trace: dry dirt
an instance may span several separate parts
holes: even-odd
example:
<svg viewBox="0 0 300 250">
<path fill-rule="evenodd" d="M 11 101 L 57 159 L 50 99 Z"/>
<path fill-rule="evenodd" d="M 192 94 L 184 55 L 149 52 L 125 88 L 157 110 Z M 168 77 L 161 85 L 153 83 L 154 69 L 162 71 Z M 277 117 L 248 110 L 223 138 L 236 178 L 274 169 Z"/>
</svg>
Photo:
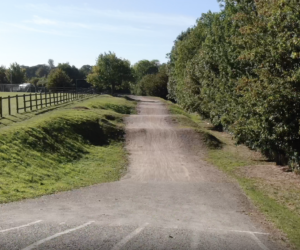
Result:
<svg viewBox="0 0 300 250">
<path fill-rule="evenodd" d="M 132 115 L 127 118 L 126 138 L 130 161 L 128 172 L 119 182 L 107 183 L 30 200 L 0 205 L 0 249 L 20 249 L 24 250 L 39 249 L 111 249 L 115 250 L 119 249 L 180 249 L 184 250 L 189 249 L 233 250 L 246 249 L 250 250 L 257 249 L 264 250 L 282 249 L 281 245 L 273 241 L 273 233 L 269 234 L 261 224 L 254 222 L 248 214 L 251 207 L 248 200 L 240 189 L 215 167 L 204 161 L 205 147 L 201 144 L 200 135 L 190 129 L 176 127 L 171 121 L 165 105 L 156 99 L 141 97 L 134 97 L 140 100 L 137 115 Z"/>
</svg>

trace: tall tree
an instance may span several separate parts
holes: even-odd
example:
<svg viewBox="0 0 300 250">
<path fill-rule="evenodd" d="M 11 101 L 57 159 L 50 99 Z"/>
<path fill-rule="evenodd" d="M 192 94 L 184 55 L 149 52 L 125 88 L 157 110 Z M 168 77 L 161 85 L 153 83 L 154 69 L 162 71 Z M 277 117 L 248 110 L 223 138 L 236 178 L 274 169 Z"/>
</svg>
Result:
<svg viewBox="0 0 300 250">
<path fill-rule="evenodd" d="M 50 59 L 49 58 L 48 63 L 50 70 L 51 70 L 55 68 L 54 61 L 53 59 Z"/>
<path fill-rule="evenodd" d="M 72 79 L 72 83 L 75 85 L 77 79 L 81 79 L 82 77 L 81 78 L 81 73 L 79 71 L 74 65 L 72 67 L 68 62 L 66 63 L 59 63 L 57 67 L 58 68 L 62 70 Z"/>
<path fill-rule="evenodd" d="M 63 70 L 58 68 L 51 71 L 48 77 L 47 87 L 50 88 L 54 89 L 57 88 L 61 88 L 70 87 L 72 82 L 72 80 Z"/>
<path fill-rule="evenodd" d="M 6 71 L 6 77 L 10 83 L 18 84 L 26 82 L 26 70 L 19 65 L 20 64 L 14 63 L 10 65 L 10 66 Z"/>
<path fill-rule="evenodd" d="M 35 74 L 36 74 L 36 76 L 40 77 L 44 77 L 48 75 L 50 71 L 50 67 L 46 66 L 47 65 L 43 65 L 41 66 L 37 69 L 37 70 Z"/>
<path fill-rule="evenodd" d="M 83 65 L 79 70 L 83 78 L 86 78 L 88 74 L 90 74 L 92 72 L 92 68 L 94 68 L 90 65 Z"/>
<path fill-rule="evenodd" d="M 6 68 L 4 66 L 0 66 L 0 84 L 3 83 L 8 83 L 8 80 L 6 76 Z"/>
<path fill-rule="evenodd" d="M 150 60 L 142 60 L 134 64 L 133 68 L 136 81 L 137 82 L 138 82 L 146 75 L 150 74 L 154 74 L 158 73 L 159 69 L 159 61 L 157 60 L 148 61 Z"/>
<path fill-rule="evenodd" d="M 100 54 L 97 60 L 96 64 L 93 68 L 92 73 L 88 74 L 87 81 L 99 89 L 104 90 L 110 90 L 111 94 L 114 94 L 116 90 L 120 89 L 124 83 L 128 82 L 133 80 L 132 72 L 129 61 L 117 57 L 115 53 L 110 52 L 108 53 Z"/>
</svg>

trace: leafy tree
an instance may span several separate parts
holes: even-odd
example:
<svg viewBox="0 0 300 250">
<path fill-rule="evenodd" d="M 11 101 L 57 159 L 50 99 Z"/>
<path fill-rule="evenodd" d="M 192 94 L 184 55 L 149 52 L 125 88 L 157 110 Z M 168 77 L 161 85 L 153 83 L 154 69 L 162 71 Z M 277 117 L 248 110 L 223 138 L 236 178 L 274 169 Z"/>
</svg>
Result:
<svg viewBox="0 0 300 250">
<path fill-rule="evenodd" d="M 44 77 L 48 75 L 50 71 L 50 68 L 47 66 L 45 65 L 41 65 L 43 66 L 40 66 L 37 70 L 35 74 L 36 74 L 36 76 L 40 77 Z"/>
<path fill-rule="evenodd" d="M 19 65 L 20 64 L 14 63 L 9 66 L 11 67 L 6 70 L 6 77 L 10 83 L 18 84 L 26 82 L 26 70 Z"/>
<path fill-rule="evenodd" d="M 58 68 L 62 70 L 71 78 L 73 85 L 75 85 L 76 81 L 76 79 L 81 79 L 81 73 L 79 71 L 74 65 L 72 66 L 68 63 L 59 63 L 57 67 Z"/>
<path fill-rule="evenodd" d="M 178 36 L 169 55 L 168 69 L 169 79 L 168 85 L 169 97 L 175 100 L 187 110 L 197 112 L 203 116 L 210 119 L 214 125 L 220 128 L 225 128 L 235 135 L 238 141 L 245 144 L 254 149 L 259 149 L 268 156 L 280 164 L 285 164 L 288 160 L 292 166 L 299 168 L 300 154 L 300 137 L 299 133 L 300 109 L 300 72 L 300 6 L 297 1 L 285 0 L 271 0 L 261 1 L 249 0 L 245 1 L 235 0 L 221 1 L 224 7 L 220 13 L 208 13 L 199 18 L 196 25 Z"/>
<path fill-rule="evenodd" d="M 6 76 L 6 68 L 4 66 L 0 66 L 0 84 L 3 83 L 8 83 L 8 80 Z"/>
<path fill-rule="evenodd" d="M 50 59 L 49 58 L 48 63 L 50 70 L 51 70 L 55 68 L 54 61 L 53 59 Z"/>
<path fill-rule="evenodd" d="M 164 64 L 159 68 L 159 72 L 155 74 L 146 74 L 138 83 L 136 87 L 136 94 L 139 95 L 155 96 L 167 99 L 168 90 L 167 89 L 168 77 L 167 72 L 167 68 L 165 64 Z"/>
<path fill-rule="evenodd" d="M 157 60 L 151 60 L 153 61 L 146 60 L 142 60 L 138 62 L 133 66 L 134 74 L 137 83 L 138 82 L 146 75 L 149 74 L 154 74 L 158 73 L 159 69 L 159 61 Z"/>
<path fill-rule="evenodd" d="M 100 54 L 97 60 L 96 64 L 93 68 L 92 72 L 87 76 L 87 81 L 100 90 L 110 90 L 111 94 L 114 94 L 116 90 L 124 91 L 124 84 L 129 82 L 133 80 L 133 76 L 129 61 L 117 57 L 115 53 L 110 52 L 108 53 Z M 129 88 L 129 85 L 126 87 Z"/>
<path fill-rule="evenodd" d="M 86 76 L 92 72 L 92 69 L 93 67 L 89 65 L 83 65 L 79 70 L 81 74 L 82 77 L 84 78 L 88 77 Z"/>
<path fill-rule="evenodd" d="M 48 86 L 48 78 L 44 77 L 40 78 L 39 79 L 39 80 L 37 84 L 37 86 L 42 87 Z"/>
<path fill-rule="evenodd" d="M 51 71 L 48 77 L 48 80 L 47 87 L 51 89 L 60 88 L 70 87 L 72 83 L 72 79 L 61 69 L 58 68 Z"/>
<path fill-rule="evenodd" d="M 33 78 L 31 78 L 29 82 L 35 86 L 37 86 L 40 79 L 41 78 L 35 77 Z"/>
</svg>

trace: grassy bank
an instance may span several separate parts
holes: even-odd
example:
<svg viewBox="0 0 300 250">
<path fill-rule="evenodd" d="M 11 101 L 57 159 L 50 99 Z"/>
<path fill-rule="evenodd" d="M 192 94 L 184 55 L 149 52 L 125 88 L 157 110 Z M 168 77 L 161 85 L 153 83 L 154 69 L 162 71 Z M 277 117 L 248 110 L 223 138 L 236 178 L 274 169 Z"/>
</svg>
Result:
<svg viewBox="0 0 300 250">
<path fill-rule="evenodd" d="M 234 140 L 230 134 L 216 131 L 209 122 L 203 120 L 196 114 L 191 114 L 187 113 L 177 105 L 166 102 L 171 113 L 175 115 L 174 120 L 181 126 L 188 127 L 192 127 L 203 135 L 204 140 L 208 146 L 207 161 L 218 167 L 230 176 L 236 179 L 247 195 L 252 201 L 266 217 L 270 221 L 285 234 L 292 245 L 300 250 L 300 178 L 296 177 L 293 173 L 285 173 L 280 171 L 274 164 L 269 162 L 258 152 L 252 151 L 242 145 L 236 145 Z"/>
<path fill-rule="evenodd" d="M 57 192 L 94 184 L 118 180 L 125 169 L 127 162 L 126 153 L 123 148 L 123 140 L 124 130 L 123 119 L 125 115 L 134 112 L 136 103 L 122 98 L 107 97 L 95 98 L 71 105 L 67 107 L 37 116 L 1 129 L 0 134 L 0 203 L 8 202 Z"/>
</svg>

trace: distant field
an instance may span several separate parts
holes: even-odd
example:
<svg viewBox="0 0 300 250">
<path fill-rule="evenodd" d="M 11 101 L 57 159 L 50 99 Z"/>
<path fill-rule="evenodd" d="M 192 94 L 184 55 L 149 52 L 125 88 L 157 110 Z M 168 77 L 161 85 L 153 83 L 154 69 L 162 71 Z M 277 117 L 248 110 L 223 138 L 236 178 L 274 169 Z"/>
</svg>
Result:
<svg viewBox="0 0 300 250">
<path fill-rule="evenodd" d="M 17 92 L 0 92 L 0 97 L 7 97 L 9 96 L 14 97 L 18 95 L 19 104 L 19 108 L 24 108 L 24 103 L 23 94 L 28 95 L 31 93 Z M 8 116 L 9 112 L 8 107 L 8 99 L 3 99 L 2 102 L 2 111 L 3 117 L 4 117 Z M 17 113 L 17 109 L 16 98 L 11 98 L 11 115 L 16 115 Z M 37 110 L 35 99 L 36 101 L 36 98 L 35 93 L 32 93 L 32 98 L 31 96 L 32 102 L 32 109 L 27 108 L 27 111 L 33 110 Z M 28 101 L 25 106 L 29 107 L 30 105 L 30 97 L 26 95 L 25 100 Z M 37 99 L 40 99 L 40 93 L 37 93 Z M 52 103 L 54 99 L 53 96 L 54 94 L 51 94 L 52 100 L 51 99 Z M 20 109 L 19 113 L 23 113 L 25 111 Z M 46 107 L 45 102 L 43 102 L 43 107 Z M 60 93 L 58 93 L 58 97 L 60 101 Z M 37 103 L 39 106 L 41 103 L 39 100 Z M 42 96 L 45 97 L 45 95 L 43 92 Z M 38 107 L 39 110 L 42 107 Z M 47 95 L 49 98 L 49 93 Z M 48 102 L 50 101 L 49 99 Z"/>
</svg>

